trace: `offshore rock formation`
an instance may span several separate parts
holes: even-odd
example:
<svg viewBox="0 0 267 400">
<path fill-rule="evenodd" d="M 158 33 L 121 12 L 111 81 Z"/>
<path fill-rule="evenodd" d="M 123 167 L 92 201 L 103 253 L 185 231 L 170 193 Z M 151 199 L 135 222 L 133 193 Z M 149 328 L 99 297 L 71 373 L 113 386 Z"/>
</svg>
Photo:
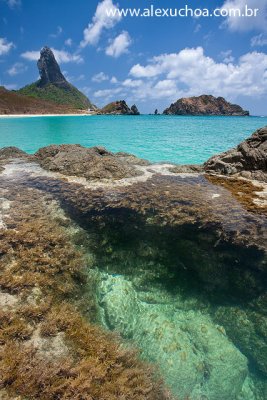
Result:
<svg viewBox="0 0 267 400">
<path fill-rule="evenodd" d="M 198 97 L 182 98 L 173 104 L 163 112 L 166 115 L 206 115 L 229 116 L 248 116 L 249 112 L 244 110 L 238 105 L 232 104 L 228 102 L 222 97 L 217 98 L 211 95 L 202 95 Z"/>
<path fill-rule="evenodd" d="M 129 107 L 125 101 L 126 100 L 122 100 L 118 101 L 112 102 L 107 105 L 101 109 L 99 113 L 101 114 L 116 115 L 140 115 L 140 113 L 137 108 L 136 105 L 133 105 L 130 109 Z"/>
<path fill-rule="evenodd" d="M 131 107 L 131 111 L 133 115 L 140 115 L 140 113 L 136 105 L 135 104 Z"/>
<path fill-rule="evenodd" d="M 52 101 L 58 104 L 63 104 L 76 109 L 87 110 L 89 109 L 96 110 L 96 108 L 85 95 L 67 81 L 62 73 L 51 49 L 45 46 L 41 51 L 37 65 L 39 70 L 40 80 L 32 84 L 26 86 L 18 91 L 18 93 L 28 96 L 45 100 Z"/>
<path fill-rule="evenodd" d="M 247 139 L 235 148 L 221 154 L 211 157 L 204 165 L 205 172 L 227 175 L 239 176 L 251 179 L 267 182 L 267 127 L 264 127 L 253 133 L 252 136 Z"/>
</svg>

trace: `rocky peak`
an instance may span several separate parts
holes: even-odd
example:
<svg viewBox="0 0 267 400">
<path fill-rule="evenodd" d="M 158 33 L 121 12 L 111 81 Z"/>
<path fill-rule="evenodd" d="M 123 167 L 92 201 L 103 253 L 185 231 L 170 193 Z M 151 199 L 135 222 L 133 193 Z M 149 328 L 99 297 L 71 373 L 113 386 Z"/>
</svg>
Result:
<svg viewBox="0 0 267 400">
<path fill-rule="evenodd" d="M 59 66 L 56 60 L 52 50 L 48 47 L 44 47 L 41 51 L 40 54 L 40 58 L 37 63 L 38 68 L 41 80 L 40 78 L 39 86 L 42 87 L 49 83 L 61 85 L 66 83 L 67 82 L 64 76 L 61 71 Z"/>
<path fill-rule="evenodd" d="M 136 105 L 135 104 L 131 107 L 131 111 L 133 115 L 140 115 L 140 113 Z"/>
</svg>

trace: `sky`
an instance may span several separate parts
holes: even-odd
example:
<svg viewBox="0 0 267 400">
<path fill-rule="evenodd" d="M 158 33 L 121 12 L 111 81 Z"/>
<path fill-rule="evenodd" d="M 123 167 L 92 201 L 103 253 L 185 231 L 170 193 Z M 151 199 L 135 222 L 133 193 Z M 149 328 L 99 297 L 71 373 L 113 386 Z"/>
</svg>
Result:
<svg viewBox="0 0 267 400">
<path fill-rule="evenodd" d="M 267 115 L 267 0 L 89 0 L 0 0 L 0 84 L 11 90 L 16 90 L 38 79 L 38 70 L 36 66 L 40 50 L 45 45 L 52 48 L 63 73 L 70 82 L 86 94 L 93 103 L 100 107 L 112 101 L 125 99 L 131 106 L 134 102 L 142 113 L 153 113 L 156 108 L 161 112 L 178 98 L 208 94 L 225 97 L 229 101 L 239 104 L 253 115 Z M 250 17 L 227 16 L 218 18 L 198 16 L 178 17 L 121 17 L 116 13 L 111 16 L 107 16 L 107 11 L 125 8 L 149 8 L 180 9 L 186 6 L 193 9 L 199 8 L 211 10 L 218 8 L 228 11 L 234 8 L 244 11 L 246 5 L 253 9 L 258 9 L 256 16 Z"/>
</svg>

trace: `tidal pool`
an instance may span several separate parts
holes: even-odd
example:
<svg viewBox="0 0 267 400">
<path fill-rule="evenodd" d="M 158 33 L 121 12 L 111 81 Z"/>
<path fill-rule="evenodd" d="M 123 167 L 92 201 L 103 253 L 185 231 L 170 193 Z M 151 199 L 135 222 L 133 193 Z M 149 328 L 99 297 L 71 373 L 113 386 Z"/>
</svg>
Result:
<svg viewBox="0 0 267 400">
<path fill-rule="evenodd" d="M 59 203 L 64 211 L 78 227 L 73 236 L 76 245 L 86 252 L 88 261 L 88 278 L 95 284 L 89 287 L 94 293 L 96 312 L 95 321 L 109 330 L 118 332 L 124 340 L 124 345 L 138 347 L 142 358 L 156 366 L 160 375 L 175 397 L 186 400 L 265 400 L 267 396 L 267 288 L 266 249 L 266 217 L 248 210 L 225 189 L 212 184 L 204 176 L 155 176 L 147 181 L 124 187 L 113 186 L 90 189 L 76 183 L 45 176 L 31 176 L 28 172 L 20 175 L 16 172 L 15 181 L 20 177 L 20 184 L 50 193 Z"/>
</svg>

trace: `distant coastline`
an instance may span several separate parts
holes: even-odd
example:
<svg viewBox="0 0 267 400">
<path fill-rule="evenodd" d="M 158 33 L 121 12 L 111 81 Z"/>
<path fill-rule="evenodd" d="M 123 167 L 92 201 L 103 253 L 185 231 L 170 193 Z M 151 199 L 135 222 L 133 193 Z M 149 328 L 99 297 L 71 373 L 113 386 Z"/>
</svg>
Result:
<svg viewBox="0 0 267 400">
<path fill-rule="evenodd" d="M 87 116 L 89 117 L 96 114 L 76 113 L 78 114 L 73 113 L 71 114 L 0 114 L 0 119 L 19 118 L 29 118 L 48 117 L 68 117 Z"/>
</svg>

